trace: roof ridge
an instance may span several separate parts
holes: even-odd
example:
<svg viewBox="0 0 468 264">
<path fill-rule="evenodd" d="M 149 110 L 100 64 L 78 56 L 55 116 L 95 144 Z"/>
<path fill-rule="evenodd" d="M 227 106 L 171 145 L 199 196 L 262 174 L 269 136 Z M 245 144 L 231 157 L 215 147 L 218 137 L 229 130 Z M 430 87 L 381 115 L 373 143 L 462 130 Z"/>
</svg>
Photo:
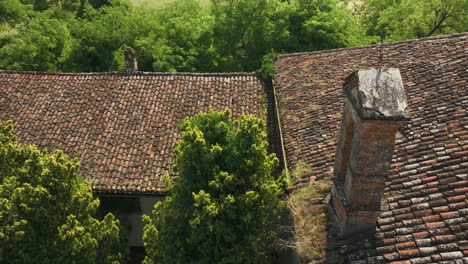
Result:
<svg viewBox="0 0 468 264">
<path fill-rule="evenodd" d="M 380 44 L 362 45 L 364 46 L 348 47 L 339 48 L 324 50 L 316 51 L 302 52 L 286 54 L 279 55 L 278 58 L 291 57 L 307 55 L 312 54 L 317 54 L 328 53 L 339 52 L 345 50 L 355 50 L 375 47 L 386 46 L 390 46 L 407 43 L 422 42 L 435 40 L 440 39 L 446 39 L 457 38 L 465 36 L 468 36 L 468 32 L 464 32 L 462 33 L 457 33 L 453 34 L 445 35 L 432 36 L 423 38 L 407 40 L 396 41 Z"/>
<path fill-rule="evenodd" d="M 10 74 L 33 75 L 41 75 L 64 76 L 208 76 L 226 77 L 243 76 L 257 76 L 257 74 L 253 72 L 233 72 L 211 73 L 172 72 L 148 72 L 136 71 L 131 73 L 124 71 L 102 72 L 56 72 L 34 71 L 26 71 L 4 70 L 0 70 L 0 74 Z"/>
</svg>

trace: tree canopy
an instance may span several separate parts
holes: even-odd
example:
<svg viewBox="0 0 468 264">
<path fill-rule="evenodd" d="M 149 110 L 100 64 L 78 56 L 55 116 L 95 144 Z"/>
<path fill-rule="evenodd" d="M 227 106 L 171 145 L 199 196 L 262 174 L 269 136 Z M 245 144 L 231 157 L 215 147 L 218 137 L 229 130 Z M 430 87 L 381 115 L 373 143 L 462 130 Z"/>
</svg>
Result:
<svg viewBox="0 0 468 264">
<path fill-rule="evenodd" d="M 226 110 L 222 112 L 211 111 L 192 118 L 187 118 L 180 127 L 183 136 L 175 145 L 175 163 L 174 168 L 179 177 L 168 183 L 170 194 L 165 200 L 156 204 L 152 216 L 145 216 L 144 242 L 147 254 L 146 264 L 157 263 L 270 263 L 266 252 L 274 236 L 274 227 L 281 204 L 279 199 L 280 187 L 271 174 L 273 167 L 277 165 L 278 161 L 274 154 L 267 155 L 267 147 L 265 125 L 263 121 L 252 116 L 243 116 L 237 121 L 231 122 L 230 111 Z"/>
<path fill-rule="evenodd" d="M 317 50 L 366 44 L 369 40 L 352 11 L 339 4 L 337 0 L 304 0 L 292 1 L 270 0 L 213 0 L 205 5 L 196 0 L 175 0 L 155 8 L 142 5 L 136 6 L 125 0 L 6 0 L 0 2 L 0 69 L 23 70 L 85 72 L 118 70 L 124 68 L 123 53 L 127 47 L 133 47 L 136 51 L 140 70 L 149 71 L 221 72 L 258 70 L 268 60 L 263 57 L 273 54 Z"/>
<path fill-rule="evenodd" d="M 1 0 L 0 5 L 0 69 L 79 72 L 114 71 L 124 68 L 124 50 L 130 46 L 136 50 L 139 69 L 144 71 L 179 72 L 210 72 L 259 71 L 266 77 L 272 74 L 270 67 L 272 54 L 301 52 L 346 47 L 389 41 L 468 31 L 467 12 L 468 0 L 366 0 L 352 8 L 347 7 L 347 1 L 329 0 L 296 0 L 292 1 L 276 0 L 211 0 L 209 4 L 202 4 L 197 0 L 174 0 L 153 9 L 145 5 L 133 5 L 127 0 Z"/>
<path fill-rule="evenodd" d="M 90 185 L 84 183 L 82 179 L 78 174 L 79 166 L 77 161 L 71 159 L 61 151 L 56 151 L 52 154 L 40 151 L 33 145 L 19 147 L 16 137 L 12 133 L 12 121 L 0 124 L 0 180 L 0 263 L 48 263 L 69 263 L 82 264 L 97 263 L 111 264 L 123 263 L 121 236 L 118 220 L 111 214 L 106 215 L 102 220 L 97 219 L 92 216 L 96 211 L 100 201 L 93 198 Z"/>
<path fill-rule="evenodd" d="M 391 41 L 426 37 L 443 34 L 447 34 L 468 31 L 468 21 L 466 18 L 468 15 L 468 0 L 369 0 L 365 0 L 363 5 L 360 10 L 361 14 L 362 24 L 366 26 L 369 35 L 379 36 L 386 41 Z"/>
</svg>

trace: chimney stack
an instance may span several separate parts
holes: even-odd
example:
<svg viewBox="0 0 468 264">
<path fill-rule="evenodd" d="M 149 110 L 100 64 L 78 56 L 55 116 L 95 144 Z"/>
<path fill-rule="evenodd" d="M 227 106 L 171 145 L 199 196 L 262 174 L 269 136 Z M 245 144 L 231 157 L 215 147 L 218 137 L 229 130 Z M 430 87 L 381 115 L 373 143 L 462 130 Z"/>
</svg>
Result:
<svg viewBox="0 0 468 264">
<path fill-rule="evenodd" d="M 337 223 L 339 237 L 346 237 L 358 233 L 375 231 L 376 220 L 380 213 L 381 198 L 385 187 L 394 150 L 396 132 L 408 120 L 407 103 L 400 71 L 395 68 L 360 70 L 348 76 L 343 87 L 347 98 L 344 109 L 340 139 L 336 152 L 334 173 L 329 208 Z"/>
<path fill-rule="evenodd" d="M 126 70 L 130 72 L 133 71 L 138 71 L 138 68 L 137 63 L 135 50 L 133 48 L 129 47 L 130 48 L 126 48 L 124 52 L 125 62 Z"/>
</svg>

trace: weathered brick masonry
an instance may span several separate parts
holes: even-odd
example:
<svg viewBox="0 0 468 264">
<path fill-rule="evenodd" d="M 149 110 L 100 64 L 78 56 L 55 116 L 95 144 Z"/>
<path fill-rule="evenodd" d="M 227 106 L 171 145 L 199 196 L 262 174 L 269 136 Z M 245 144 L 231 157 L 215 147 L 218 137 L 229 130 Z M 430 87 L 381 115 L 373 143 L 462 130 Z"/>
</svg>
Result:
<svg viewBox="0 0 468 264">
<path fill-rule="evenodd" d="M 343 89 L 347 97 L 341 131 L 340 142 L 337 149 L 330 207 L 330 213 L 336 217 L 339 236 L 347 236 L 358 233 L 375 231 L 377 217 L 380 213 L 381 199 L 389 172 L 390 164 L 395 144 L 395 135 L 398 129 L 404 125 L 404 121 L 408 118 L 406 98 L 399 70 L 395 69 L 372 69 L 356 71 L 346 79 Z"/>
</svg>

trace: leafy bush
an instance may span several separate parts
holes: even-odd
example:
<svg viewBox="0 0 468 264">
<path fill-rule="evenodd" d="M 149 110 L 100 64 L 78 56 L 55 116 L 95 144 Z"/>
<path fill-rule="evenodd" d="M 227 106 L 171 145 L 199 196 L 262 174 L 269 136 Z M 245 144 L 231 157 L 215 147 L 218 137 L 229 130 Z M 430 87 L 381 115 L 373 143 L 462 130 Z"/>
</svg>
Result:
<svg viewBox="0 0 468 264">
<path fill-rule="evenodd" d="M 276 74 L 276 69 L 274 65 L 274 61 L 276 60 L 277 56 L 277 54 L 273 51 L 271 51 L 271 52 L 264 56 L 262 60 L 262 64 L 260 68 L 260 69 L 257 70 L 257 74 L 259 74 L 262 78 L 266 79 L 271 78 Z"/>
<path fill-rule="evenodd" d="M 220 112 L 211 111 L 192 118 L 187 118 L 180 127 L 183 136 L 175 145 L 175 170 L 180 175 L 172 182 L 168 182 L 171 195 L 155 206 L 152 217 L 145 216 L 146 224 L 144 234 L 145 245 L 148 256 L 143 263 L 270 263 L 267 251 L 275 234 L 273 230 L 278 217 L 281 204 L 278 196 L 281 192 L 280 186 L 271 175 L 273 167 L 277 165 L 278 161 L 274 154 L 268 155 L 264 121 L 252 116 L 244 116 L 232 123 L 230 111 Z"/>
<path fill-rule="evenodd" d="M 12 133 L 12 121 L 0 124 L 0 263 L 48 263 L 81 263 L 85 264 L 94 263 L 121 263 L 123 259 L 121 251 L 122 247 L 118 220 L 111 214 L 106 215 L 102 221 L 92 217 L 100 203 L 92 195 L 91 186 L 85 184 L 78 174 L 79 164 L 60 151 L 56 151 L 51 155 L 38 150 L 35 146 L 29 145 L 20 148 L 16 138 Z"/>
</svg>

